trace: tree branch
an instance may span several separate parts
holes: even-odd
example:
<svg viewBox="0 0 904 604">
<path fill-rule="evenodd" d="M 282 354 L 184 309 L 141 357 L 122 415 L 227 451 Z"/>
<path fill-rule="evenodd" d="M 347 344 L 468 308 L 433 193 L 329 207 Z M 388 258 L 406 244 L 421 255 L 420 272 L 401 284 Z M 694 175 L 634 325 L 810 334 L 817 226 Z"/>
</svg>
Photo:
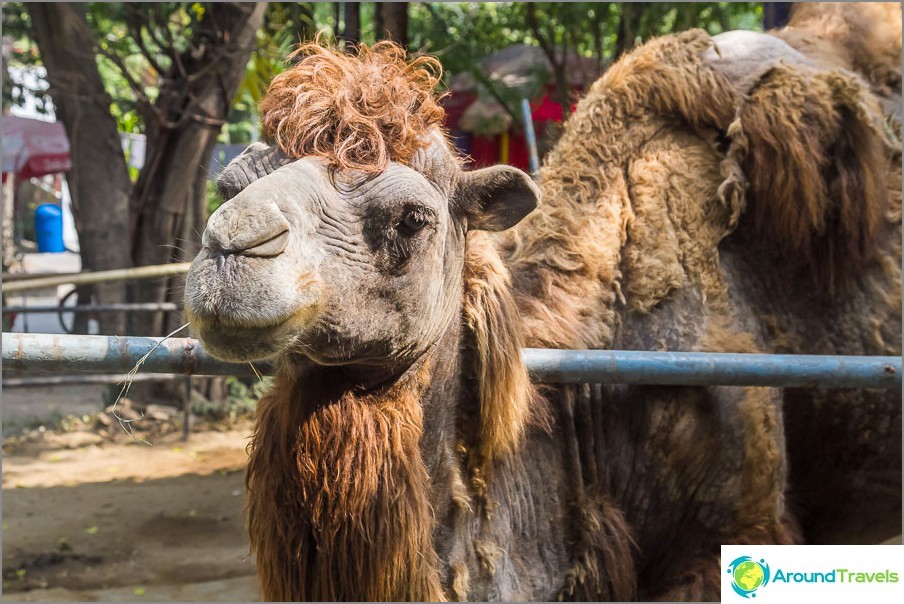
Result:
<svg viewBox="0 0 904 604">
<path fill-rule="evenodd" d="M 167 49 L 180 76 L 185 79 L 188 79 L 187 71 L 180 52 L 177 51 L 174 38 L 168 24 L 163 27 L 164 34 L 168 44 L 165 48 Z"/>
<path fill-rule="evenodd" d="M 97 52 L 112 62 L 118 69 L 135 94 L 139 102 L 145 104 L 152 105 L 152 103 L 146 94 L 143 87 L 135 80 L 129 72 L 127 67 L 121 57 L 105 48 L 102 42 L 99 42 L 96 48 Z"/>
<path fill-rule="evenodd" d="M 549 38 L 545 38 L 541 31 L 541 27 L 537 18 L 535 3 L 529 2 L 526 6 L 526 22 L 549 60 L 559 98 L 559 103 L 563 110 L 563 121 L 570 112 L 569 86 L 565 69 L 568 53 L 564 51 L 561 63 L 557 60 L 555 50 L 555 41 L 554 32 L 549 33 Z"/>
<path fill-rule="evenodd" d="M 526 5 L 526 22 L 531 31 L 553 67 L 557 65 L 554 48 L 546 38 L 542 32 L 537 17 L 535 3 L 529 1 Z"/>
<path fill-rule="evenodd" d="M 128 9 L 126 20 L 126 26 L 131 38 L 135 41 L 140 53 L 155 71 L 159 78 L 163 76 L 164 70 L 157 60 L 157 59 L 144 42 L 142 21 L 147 21 L 146 16 L 139 11 L 132 5 L 127 5 Z"/>
</svg>

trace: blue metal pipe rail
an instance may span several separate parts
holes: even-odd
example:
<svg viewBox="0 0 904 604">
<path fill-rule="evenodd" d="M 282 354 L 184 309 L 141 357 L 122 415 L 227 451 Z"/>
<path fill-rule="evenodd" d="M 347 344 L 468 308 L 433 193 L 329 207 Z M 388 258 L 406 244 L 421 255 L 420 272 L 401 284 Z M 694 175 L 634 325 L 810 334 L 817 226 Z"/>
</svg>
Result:
<svg viewBox="0 0 904 604">
<path fill-rule="evenodd" d="M 523 358 L 533 378 L 545 383 L 624 383 L 628 384 L 758 386 L 864 388 L 902 389 L 902 358 L 892 357 L 744 354 L 726 353 L 524 349 Z M 146 354 L 151 353 L 141 366 L 141 372 L 192 375 L 254 375 L 255 369 L 263 373 L 270 371 L 266 364 L 236 364 L 224 362 L 210 356 L 196 339 L 185 338 L 160 338 L 2 333 L 2 366 L 5 377 L 54 372 L 84 372 L 126 373 Z"/>
<path fill-rule="evenodd" d="M 595 382 L 658 385 L 697 385 L 805 387 L 869 388 L 902 389 L 902 357 L 881 356 L 792 355 L 688 352 L 613 351 L 594 350 L 590 351 L 525 349 L 522 356 L 531 373 L 538 381 L 552 383 L 591 383 Z"/>
<path fill-rule="evenodd" d="M 17 376 L 50 372 L 57 373 L 128 373 L 143 356 L 150 354 L 141 367 L 141 373 L 169 373 L 187 375 L 205 374 L 212 375 L 255 375 L 249 364 L 232 364 L 215 359 L 205 351 L 198 340 L 187 338 L 167 338 L 124 336 L 104 336 L 3 333 L 2 335 L 2 369 L 4 375 Z"/>
</svg>

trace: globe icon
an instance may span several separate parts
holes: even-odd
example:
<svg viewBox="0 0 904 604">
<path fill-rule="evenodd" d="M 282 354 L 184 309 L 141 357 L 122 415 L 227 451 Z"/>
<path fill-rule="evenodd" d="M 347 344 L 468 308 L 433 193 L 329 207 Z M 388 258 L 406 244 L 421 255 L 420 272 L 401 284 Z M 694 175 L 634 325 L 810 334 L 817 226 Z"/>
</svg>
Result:
<svg viewBox="0 0 904 604">
<path fill-rule="evenodd" d="M 733 577 L 735 584 L 745 591 L 751 592 L 755 590 L 763 584 L 765 578 L 763 569 L 761 565 L 752 560 L 748 560 L 737 565 L 734 571 Z"/>
</svg>

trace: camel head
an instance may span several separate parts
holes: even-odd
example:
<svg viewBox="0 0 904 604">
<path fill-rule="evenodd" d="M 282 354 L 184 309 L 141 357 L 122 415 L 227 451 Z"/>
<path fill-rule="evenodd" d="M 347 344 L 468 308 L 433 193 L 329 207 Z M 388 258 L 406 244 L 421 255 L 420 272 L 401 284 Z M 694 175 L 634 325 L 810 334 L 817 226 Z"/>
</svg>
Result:
<svg viewBox="0 0 904 604">
<path fill-rule="evenodd" d="M 511 228 L 536 206 L 540 192 L 527 175 L 513 168 L 500 166 L 465 172 L 437 126 L 443 115 L 433 95 L 435 60 L 423 58 L 408 62 L 399 46 L 381 42 L 353 57 L 311 44 L 300 49 L 301 60 L 274 80 L 262 105 L 264 131 L 277 145 L 254 144 L 227 167 L 217 184 L 226 201 L 209 219 L 199 252 L 187 276 L 185 306 L 195 332 L 214 356 L 236 361 L 259 359 L 286 352 L 303 355 L 318 364 L 371 366 L 391 370 L 405 367 L 431 347 L 459 315 L 466 233 L 473 229 L 495 231 Z"/>
</svg>

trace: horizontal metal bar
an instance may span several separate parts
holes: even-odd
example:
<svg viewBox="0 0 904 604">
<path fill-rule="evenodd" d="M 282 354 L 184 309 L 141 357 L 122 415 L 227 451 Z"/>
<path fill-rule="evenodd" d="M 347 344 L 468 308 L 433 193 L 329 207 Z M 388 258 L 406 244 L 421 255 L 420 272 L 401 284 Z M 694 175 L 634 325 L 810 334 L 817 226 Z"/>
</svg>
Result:
<svg viewBox="0 0 904 604">
<path fill-rule="evenodd" d="M 10 283 L 15 281 L 19 281 L 45 277 L 67 275 L 75 275 L 82 274 L 79 272 L 68 272 L 64 273 L 56 272 L 49 272 L 43 271 L 41 272 L 4 272 L 0 275 L 0 279 L 5 283 Z"/>
<path fill-rule="evenodd" d="M 94 384 L 107 385 L 114 385 L 123 384 L 130 378 L 125 374 L 69 374 L 67 375 L 52 375 L 32 377 L 5 377 L 2 381 L 3 388 L 20 388 L 65 385 L 90 385 Z M 172 381 L 178 376 L 168 373 L 138 373 L 130 379 L 134 382 Z"/>
<path fill-rule="evenodd" d="M 533 377 L 543 383 L 591 383 L 595 382 L 641 384 L 802 387 L 819 386 L 823 387 L 900 389 L 902 382 L 902 357 L 883 356 L 789 355 L 688 352 L 609 351 L 595 350 L 590 351 L 525 349 L 522 356 Z"/>
<path fill-rule="evenodd" d="M 808 386 L 901 389 L 902 358 L 898 357 L 783 355 L 688 352 L 591 351 L 524 349 L 523 357 L 532 377 L 537 381 L 551 383 L 614 383 L 680 385 L 779 386 Z M 161 338 L 3 333 L 2 339 L 3 372 L 15 375 L 44 371 L 63 372 L 128 372 Z M 197 340 L 186 338 L 171 338 L 162 342 L 143 364 L 141 372 L 223 375 L 255 375 L 249 364 L 236 364 L 219 361 L 205 352 Z M 265 363 L 255 363 L 255 368 L 263 374 L 269 370 Z"/>
<path fill-rule="evenodd" d="M 11 313 L 25 314 L 32 313 L 84 312 L 113 312 L 117 311 L 140 312 L 163 311 L 178 311 L 182 309 L 181 305 L 174 303 L 119 303 L 117 304 L 79 305 L 68 306 L 50 305 L 18 306 L 12 306 L 2 307 L 2 313 L 6 314 Z"/>
<path fill-rule="evenodd" d="M 221 361 L 207 354 L 198 341 L 190 338 L 161 338 L 126 336 L 103 336 L 2 333 L 3 374 L 21 375 L 44 372 L 75 372 L 128 373 L 142 357 L 159 344 L 142 365 L 140 372 L 183 374 L 236 375 L 255 375 L 249 364 L 234 364 Z"/>
<path fill-rule="evenodd" d="M 102 282 L 161 277 L 183 274 L 187 272 L 191 264 L 186 262 L 102 271 L 88 271 L 74 274 L 70 273 L 11 282 L 2 284 L 2 292 L 7 293 L 48 288 L 68 284 L 82 285 Z"/>
</svg>

